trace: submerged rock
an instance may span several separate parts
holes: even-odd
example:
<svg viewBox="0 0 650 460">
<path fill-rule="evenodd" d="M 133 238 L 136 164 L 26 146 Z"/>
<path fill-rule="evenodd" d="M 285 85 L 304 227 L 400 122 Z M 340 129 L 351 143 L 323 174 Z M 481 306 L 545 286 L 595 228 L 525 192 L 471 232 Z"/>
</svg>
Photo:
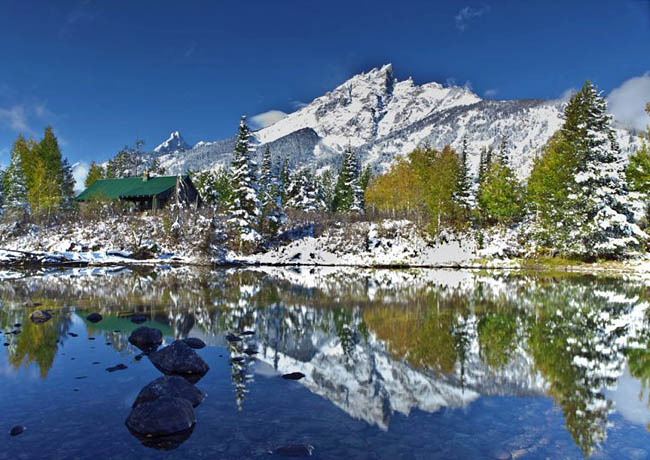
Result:
<svg viewBox="0 0 650 460">
<path fill-rule="evenodd" d="M 157 329 L 145 327 L 140 327 L 131 333 L 128 339 L 130 343 L 145 352 L 154 352 L 162 343 L 163 335 L 161 331 Z"/>
<path fill-rule="evenodd" d="M 147 321 L 147 317 L 143 316 L 145 315 L 137 314 L 135 314 L 131 316 L 131 322 L 138 324 L 141 324 Z"/>
<path fill-rule="evenodd" d="M 187 399 L 165 396 L 152 401 L 144 402 L 133 408 L 126 421 L 128 428 L 138 434 L 149 437 L 156 437 L 167 436 L 185 432 L 192 429 L 196 421 L 192 404 Z"/>
<path fill-rule="evenodd" d="M 300 372 L 291 372 L 293 373 L 283 374 L 282 377 L 283 379 L 292 380 L 299 380 L 305 377 L 305 374 L 304 374 Z"/>
<path fill-rule="evenodd" d="M 92 313 L 86 317 L 87 320 L 92 323 L 98 323 L 98 322 L 102 321 L 103 318 L 101 314 L 97 313 Z"/>
<path fill-rule="evenodd" d="M 182 340 L 189 346 L 194 349 L 201 349 L 205 347 L 206 345 L 201 339 L 195 338 L 186 338 Z"/>
<path fill-rule="evenodd" d="M 193 407 L 197 406 L 204 400 L 206 396 L 204 392 L 189 382 L 185 378 L 178 376 L 163 376 L 150 383 L 141 390 L 132 406 L 134 408 L 139 405 L 146 402 L 154 401 L 162 397 L 174 397 L 184 399 L 191 403 Z"/>
<path fill-rule="evenodd" d="M 121 363 L 117 365 L 107 368 L 106 367 L 106 371 L 110 372 L 110 373 L 121 370 L 124 370 L 128 368 L 127 366 Z"/>
<path fill-rule="evenodd" d="M 52 314 L 48 311 L 44 310 L 38 310 L 33 312 L 30 316 L 31 321 L 36 324 L 40 324 L 44 323 L 48 321 L 52 318 Z"/>
<path fill-rule="evenodd" d="M 278 447 L 271 452 L 277 455 L 288 457 L 307 457 L 311 456 L 314 449 L 312 445 L 307 444 L 303 445 L 302 444 L 298 445 L 290 445 L 282 446 Z"/>
<path fill-rule="evenodd" d="M 187 344 L 181 340 L 176 340 L 171 344 L 152 354 L 149 357 L 151 361 L 161 372 L 171 375 L 179 375 L 189 379 L 194 382 L 198 381 L 203 375 L 208 372 L 209 367 L 205 361 L 191 348 Z"/>
<path fill-rule="evenodd" d="M 17 426 L 12 427 L 9 433 L 12 436 L 16 436 L 23 433 L 26 429 L 26 427 L 21 425 L 17 425 Z"/>
<path fill-rule="evenodd" d="M 230 342 L 237 342 L 242 341 L 242 338 L 233 334 L 229 333 L 225 338 Z"/>
<path fill-rule="evenodd" d="M 250 336 L 250 335 L 254 335 L 255 333 L 254 331 L 250 330 L 246 330 L 242 332 L 241 331 L 241 335 Z"/>
<path fill-rule="evenodd" d="M 258 350 L 251 348 L 246 348 L 244 351 L 247 355 L 252 356 L 259 353 Z"/>
<path fill-rule="evenodd" d="M 71 332 L 67 334 L 70 336 L 73 337 L 78 337 L 78 334 Z"/>
</svg>

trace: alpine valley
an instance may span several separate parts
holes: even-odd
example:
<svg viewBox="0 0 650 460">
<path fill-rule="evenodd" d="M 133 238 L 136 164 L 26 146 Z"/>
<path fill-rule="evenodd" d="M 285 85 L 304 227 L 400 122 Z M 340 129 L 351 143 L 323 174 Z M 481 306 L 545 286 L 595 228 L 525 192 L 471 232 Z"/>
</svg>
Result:
<svg viewBox="0 0 650 460">
<path fill-rule="evenodd" d="M 464 138 L 468 146 L 468 166 L 473 174 L 477 174 L 481 149 L 491 146 L 496 149 L 505 140 L 511 165 L 521 179 L 526 178 L 531 170 L 533 160 L 550 137 L 563 123 L 564 100 L 523 99 L 509 100 L 483 99 L 466 87 L 446 86 L 434 82 L 418 85 L 410 78 L 403 81 L 397 81 L 391 63 L 356 76 L 272 125 L 253 132 L 253 140 L 259 156 L 267 145 L 275 158 L 288 158 L 291 166 L 309 166 L 317 170 L 341 164 L 344 151 L 348 145 L 354 149 L 363 165 L 369 165 L 375 173 L 385 172 L 397 155 L 405 155 L 418 146 L 428 145 L 437 149 L 450 144 L 459 152 Z M 228 165 L 237 137 L 214 141 L 201 141 L 190 148 L 178 130 L 152 151 L 169 174 L 217 168 Z M 616 124 L 617 142 L 626 157 L 639 146 L 636 132 Z"/>
</svg>

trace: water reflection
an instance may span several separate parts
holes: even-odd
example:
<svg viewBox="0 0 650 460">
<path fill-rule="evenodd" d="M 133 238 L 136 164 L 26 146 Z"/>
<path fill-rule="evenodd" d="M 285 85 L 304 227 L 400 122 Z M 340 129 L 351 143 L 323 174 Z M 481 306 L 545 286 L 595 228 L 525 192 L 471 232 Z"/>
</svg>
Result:
<svg viewBox="0 0 650 460">
<path fill-rule="evenodd" d="M 136 326 L 126 315 L 141 313 L 149 318 L 148 326 L 161 329 L 169 340 L 195 335 L 228 351 L 234 404 L 241 411 L 256 373 L 267 373 L 265 366 L 281 373 L 298 371 L 307 375 L 299 384 L 330 401 L 353 417 L 387 430 L 395 413 L 407 415 L 414 409 L 430 412 L 443 408 L 463 408 L 482 395 L 550 396 L 563 413 L 567 429 L 576 444 L 587 457 L 606 440 L 612 412 L 618 410 L 634 422 L 646 424 L 650 392 L 650 325 L 647 318 L 648 292 L 645 281 L 603 277 L 532 274 L 493 275 L 467 272 L 419 271 L 360 271 L 316 270 L 231 270 L 198 272 L 183 269 L 170 271 L 130 272 L 99 275 L 81 270 L 51 276 L 20 279 L 0 285 L 0 324 L 8 341 L 9 361 L 15 369 L 35 361 L 45 378 L 75 313 L 84 318 L 89 311 L 99 311 L 105 318 L 100 324 L 84 323 L 90 336 L 100 337 L 118 351 L 130 350 L 128 335 Z M 53 320 L 39 327 L 26 320 L 25 298 L 45 303 L 56 313 Z M 17 322 L 24 322 L 21 335 L 7 334 Z M 617 391 L 617 386 L 631 385 L 635 392 Z M 226 340 L 227 334 L 238 334 L 243 340 Z"/>
</svg>

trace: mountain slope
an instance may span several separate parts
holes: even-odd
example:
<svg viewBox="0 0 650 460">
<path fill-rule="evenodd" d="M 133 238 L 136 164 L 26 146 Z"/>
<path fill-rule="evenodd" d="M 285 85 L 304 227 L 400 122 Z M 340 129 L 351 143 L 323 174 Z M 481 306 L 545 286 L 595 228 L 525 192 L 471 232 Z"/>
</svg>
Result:
<svg viewBox="0 0 650 460">
<path fill-rule="evenodd" d="M 521 178 L 530 172 L 532 160 L 553 133 L 561 126 L 563 102 L 555 100 L 483 100 L 467 88 L 457 87 L 444 87 L 437 83 L 417 85 L 410 79 L 399 81 L 394 77 L 393 67 L 389 64 L 353 77 L 332 91 L 316 99 L 306 106 L 272 125 L 252 134 L 260 152 L 268 144 L 276 161 L 288 155 L 291 165 L 309 165 L 319 169 L 341 163 L 343 150 L 349 145 L 358 151 L 362 162 L 379 172 L 386 170 L 397 155 L 405 155 L 419 145 L 427 144 L 440 149 L 448 143 L 459 150 L 465 136 L 469 147 L 469 156 L 473 171 L 477 171 L 480 150 L 488 146 L 497 147 L 505 137 L 511 161 Z M 215 142 L 201 142 L 181 154 L 170 150 L 161 156 L 161 162 L 169 172 L 176 173 L 189 169 L 197 170 L 222 166 L 228 163 L 234 142 L 234 138 Z M 618 140 L 624 153 L 629 154 L 636 145 L 636 139 L 628 130 L 617 129 Z"/>
</svg>

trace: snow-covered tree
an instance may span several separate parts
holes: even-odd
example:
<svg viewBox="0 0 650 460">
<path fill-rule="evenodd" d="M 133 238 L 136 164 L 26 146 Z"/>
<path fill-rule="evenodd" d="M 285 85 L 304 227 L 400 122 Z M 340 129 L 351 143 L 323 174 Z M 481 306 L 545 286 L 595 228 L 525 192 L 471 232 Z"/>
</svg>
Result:
<svg viewBox="0 0 650 460">
<path fill-rule="evenodd" d="M 263 157 L 259 185 L 259 197 L 261 204 L 261 208 L 260 231 L 267 236 L 272 236 L 276 235 L 279 228 L 286 220 L 286 218 L 280 204 L 279 188 L 278 181 L 273 173 L 273 168 L 270 148 L 267 145 Z"/>
<path fill-rule="evenodd" d="M 257 182 L 255 172 L 256 166 L 252 158 L 252 153 L 254 149 L 250 144 L 250 132 L 246 122 L 245 114 L 240 121 L 238 138 L 233 153 L 230 169 L 230 175 L 233 188 L 230 204 L 228 224 L 239 240 L 240 250 L 245 245 L 249 247 L 256 244 L 261 240 L 261 236 L 257 231 L 260 214 L 260 204 L 258 199 Z"/>
<path fill-rule="evenodd" d="M 282 205 L 284 206 L 288 200 L 287 192 L 290 185 L 291 177 L 291 173 L 289 165 L 289 161 L 287 156 L 285 156 L 280 170 L 279 177 L 279 193 L 281 200 Z"/>
<path fill-rule="evenodd" d="M 15 142 L 11 151 L 10 158 L 10 163 L 7 169 L 2 176 L 2 186 L 4 198 L 3 210 L 7 213 L 13 213 L 18 212 L 29 213 L 30 209 L 27 196 L 28 192 L 27 181 L 27 176 L 23 167 L 23 159 L 25 151 L 29 149 L 27 143 L 21 134 Z"/>
<path fill-rule="evenodd" d="M 363 191 L 360 185 L 360 167 L 358 159 L 356 155 L 349 146 L 344 155 L 343 164 L 335 187 L 334 196 L 334 207 L 337 212 L 362 212 L 365 204 L 364 201 Z"/>
<path fill-rule="evenodd" d="M 461 206 L 467 210 L 471 209 L 475 203 L 472 194 L 472 179 L 467 163 L 468 146 L 466 138 L 464 136 L 462 143 L 462 147 L 459 164 L 458 181 L 456 192 L 454 198 Z"/>
<path fill-rule="evenodd" d="M 570 247 L 576 252 L 584 255 L 588 258 L 606 257 L 613 258 L 621 257 L 631 249 L 638 248 L 647 237 L 633 221 L 633 205 L 629 196 L 622 155 L 611 126 L 612 117 L 608 114 L 606 101 L 590 82 L 586 82 L 582 89 L 572 97 L 565 111 L 565 122 L 562 128 L 562 132 L 577 160 L 577 165 L 569 199 L 569 212 L 575 216 L 575 227 L 570 235 Z"/>
<path fill-rule="evenodd" d="M 287 203 L 287 207 L 301 210 L 309 212 L 316 212 L 326 210 L 326 204 L 319 195 L 314 176 L 312 172 L 307 168 L 303 168 L 293 173 L 288 192 L 289 199 Z"/>
</svg>

